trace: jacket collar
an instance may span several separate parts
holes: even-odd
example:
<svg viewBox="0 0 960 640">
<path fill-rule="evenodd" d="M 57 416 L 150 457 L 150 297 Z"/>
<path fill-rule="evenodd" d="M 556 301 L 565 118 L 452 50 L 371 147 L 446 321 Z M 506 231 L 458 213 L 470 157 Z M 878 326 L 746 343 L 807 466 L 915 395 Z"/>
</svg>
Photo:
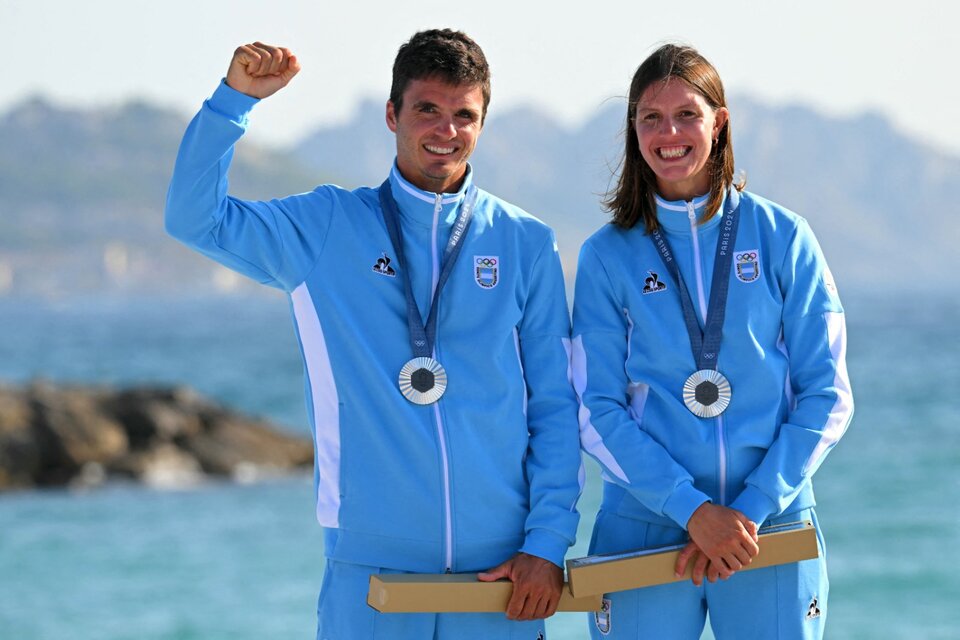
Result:
<svg viewBox="0 0 960 640">
<path fill-rule="evenodd" d="M 655 194 L 658 223 L 669 233 L 690 235 L 692 231 L 689 216 L 689 207 L 693 206 L 697 221 L 703 216 L 709 197 L 709 193 L 687 201 L 682 200 L 674 201 L 668 201 Z M 719 224 L 722 217 L 724 204 L 727 196 L 725 192 L 724 198 L 721 202 L 719 212 L 706 223 L 698 224 L 698 230 L 704 230 L 709 229 Z"/>
<path fill-rule="evenodd" d="M 459 205 L 463 200 L 472 182 L 473 173 L 472 168 L 468 163 L 464 181 L 457 193 L 447 193 L 439 194 L 422 190 L 416 187 L 402 176 L 395 161 L 390 172 L 389 179 L 392 194 L 397 204 L 401 214 L 405 219 L 424 226 L 433 226 L 435 210 L 439 203 L 442 210 L 437 222 L 447 225 L 453 224 Z"/>
</svg>

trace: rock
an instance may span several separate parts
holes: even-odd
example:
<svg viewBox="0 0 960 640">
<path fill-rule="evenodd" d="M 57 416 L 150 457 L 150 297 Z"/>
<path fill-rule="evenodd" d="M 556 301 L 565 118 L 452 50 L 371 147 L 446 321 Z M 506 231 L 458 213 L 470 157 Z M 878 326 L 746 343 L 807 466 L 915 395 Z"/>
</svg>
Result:
<svg viewBox="0 0 960 640">
<path fill-rule="evenodd" d="M 95 488 L 105 483 L 108 477 L 103 465 L 97 462 L 90 461 L 83 464 L 78 474 L 73 477 L 69 482 L 70 488 L 81 489 L 86 489 Z"/>
<path fill-rule="evenodd" d="M 204 472 L 196 458 L 190 454 L 180 449 L 171 443 L 164 443 L 149 450 L 134 453 L 126 457 L 124 464 L 129 465 L 127 469 L 136 469 L 131 476 L 139 479 L 146 484 L 159 488 L 181 488 L 198 484 L 204 480 Z"/>
<path fill-rule="evenodd" d="M 40 443 L 33 429 L 32 420 L 33 412 L 24 395 L 6 387 L 0 387 L 0 491 L 5 489 L 32 486 L 41 469 L 43 456 Z"/>
<path fill-rule="evenodd" d="M 264 423 L 248 421 L 232 413 L 222 413 L 213 420 L 208 428 L 186 440 L 184 447 L 195 455 L 206 473 L 227 475 L 235 472 L 239 465 L 246 463 L 265 469 L 282 469 L 290 465 L 305 466 L 312 463 L 313 457 L 312 444 L 308 441 L 295 440 L 270 428 Z"/>
<path fill-rule="evenodd" d="M 200 412 L 210 404 L 194 391 L 183 387 L 171 388 L 146 388 L 142 387 L 123 390 L 104 402 L 105 408 L 124 424 L 132 447 L 139 448 L 159 442 L 169 442 L 181 437 L 186 437 L 198 434 L 203 428 Z"/>
<path fill-rule="evenodd" d="M 111 477 L 124 477 L 163 487 L 178 487 L 195 484 L 209 474 L 246 482 L 312 465 L 313 453 L 311 440 L 279 430 L 265 421 L 236 413 L 185 387 L 137 387 L 117 390 L 103 387 L 58 386 L 49 382 L 36 382 L 23 389 L 0 385 L 0 491 L 39 485 L 66 485 L 85 488 L 98 486 Z"/>
<path fill-rule="evenodd" d="M 99 389 L 59 388 L 47 383 L 36 383 L 29 388 L 28 397 L 34 412 L 34 424 L 45 447 L 45 460 L 37 481 L 42 484 L 63 484 L 79 472 L 85 463 L 94 462 L 105 464 L 127 451 L 128 439 L 123 426 L 112 417 L 100 411 L 99 402 L 105 391 Z"/>
</svg>

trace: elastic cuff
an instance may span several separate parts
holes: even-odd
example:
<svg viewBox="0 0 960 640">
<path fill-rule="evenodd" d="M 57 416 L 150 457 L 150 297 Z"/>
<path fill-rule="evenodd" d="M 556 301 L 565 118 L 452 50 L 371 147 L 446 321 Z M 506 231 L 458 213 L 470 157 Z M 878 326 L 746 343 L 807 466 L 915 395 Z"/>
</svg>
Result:
<svg viewBox="0 0 960 640">
<path fill-rule="evenodd" d="M 551 531 L 544 529 L 533 529 L 527 533 L 525 541 L 520 551 L 535 556 L 545 559 L 562 568 L 565 555 L 570 545 L 569 540 Z"/>
<path fill-rule="evenodd" d="M 249 113 L 260 100 L 237 91 L 227 85 L 224 77 L 206 104 L 215 111 L 237 122 L 245 122 Z"/>
<path fill-rule="evenodd" d="M 759 527 L 765 520 L 778 511 L 778 505 L 765 494 L 761 491 L 752 485 L 747 485 L 738 497 L 728 506 L 741 512 Z"/>
<path fill-rule="evenodd" d="M 677 487 L 663 505 L 662 514 L 672 519 L 686 531 L 689 519 L 699 506 L 711 500 L 708 496 L 694 487 L 692 483 L 686 482 Z"/>
</svg>

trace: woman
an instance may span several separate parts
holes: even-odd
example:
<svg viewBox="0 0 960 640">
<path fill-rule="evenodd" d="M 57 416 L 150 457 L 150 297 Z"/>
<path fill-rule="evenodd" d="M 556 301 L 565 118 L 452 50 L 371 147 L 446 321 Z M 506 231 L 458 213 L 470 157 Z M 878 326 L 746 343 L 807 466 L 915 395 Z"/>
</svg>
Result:
<svg viewBox="0 0 960 640">
<path fill-rule="evenodd" d="M 644 61 L 634 75 L 629 94 L 625 154 L 617 187 L 606 203 L 613 221 L 588 239 L 580 253 L 574 309 L 574 380 L 581 399 L 581 445 L 603 467 L 604 493 L 589 552 L 602 553 L 687 543 L 677 566 L 678 574 L 693 565 L 693 580 L 604 596 L 604 610 L 592 619 L 593 638 L 700 638 L 707 611 L 717 639 L 821 638 L 828 591 L 822 543 L 820 559 L 739 573 L 757 553 L 759 527 L 804 520 L 816 521 L 811 477 L 848 425 L 854 409 L 846 373 L 844 316 L 832 278 L 807 221 L 778 205 L 746 191 L 735 181 L 730 121 L 722 84 L 714 67 L 693 48 L 666 44 Z"/>
</svg>

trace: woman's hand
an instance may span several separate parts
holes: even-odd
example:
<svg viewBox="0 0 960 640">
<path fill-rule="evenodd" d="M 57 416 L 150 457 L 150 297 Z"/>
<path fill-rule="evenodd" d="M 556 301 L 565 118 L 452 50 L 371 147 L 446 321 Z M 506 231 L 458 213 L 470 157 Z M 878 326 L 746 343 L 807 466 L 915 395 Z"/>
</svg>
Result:
<svg viewBox="0 0 960 640">
<path fill-rule="evenodd" d="M 699 586 L 705 574 L 710 583 L 718 578 L 727 579 L 737 571 L 748 565 L 759 552 L 757 526 L 739 511 L 705 502 L 691 515 L 687 528 L 692 541 L 681 552 L 675 568 L 677 575 L 683 575 L 689 562 L 693 560 L 693 582 Z"/>
</svg>

